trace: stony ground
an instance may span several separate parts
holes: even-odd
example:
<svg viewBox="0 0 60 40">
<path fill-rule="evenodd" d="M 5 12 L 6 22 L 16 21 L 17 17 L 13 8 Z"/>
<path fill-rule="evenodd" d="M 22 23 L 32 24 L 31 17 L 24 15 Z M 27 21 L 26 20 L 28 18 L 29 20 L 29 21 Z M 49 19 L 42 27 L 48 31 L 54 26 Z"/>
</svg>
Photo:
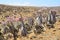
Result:
<svg viewBox="0 0 60 40">
<path fill-rule="evenodd" d="M 54 24 L 55 28 L 51 28 L 51 29 L 46 28 L 46 31 L 41 33 L 42 34 L 34 34 L 32 31 L 32 33 L 27 35 L 27 37 L 18 37 L 17 40 L 60 40 L 60 22 L 56 22 L 55 26 Z M 11 38 L 10 40 L 12 40 Z"/>
<path fill-rule="evenodd" d="M 6 20 L 5 16 L 9 16 L 7 15 L 12 16 L 13 16 L 13 14 L 17 16 L 18 18 L 20 13 L 21 14 L 25 17 L 25 16 L 32 16 L 35 12 L 36 11 L 42 8 L 38 8 L 34 7 L 36 8 L 32 7 L 15 7 L 10 6 L 0 5 L 0 12 L 1 10 L 0 15 L 0 21 L 5 20 Z M 32 32 L 32 33 L 27 35 L 27 37 L 18 37 L 17 40 L 60 40 L 60 22 L 56 22 L 56 24 L 54 24 L 55 28 L 49 29 L 46 27 L 46 31 L 41 33 L 42 34 L 37 34 L 37 35 Z M 55 7 L 51 8 L 51 9 L 56 9 L 58 14 L 60 13 L 60 7 Z M 47 13 L 50 9 L 50 8 L 45 8 L 44 6 L 43 10 L 44 8 L 46 9 L 42 11 L 45 13 Z M 16 8 L 17 11 L 15 12 L 14 8 L 15 9 Z M 13 40 L 13 38 L 8 39 L 11 40 Z M 27 14 L 28 15 L 26 15 L 26 14 Z"/>
</svg>

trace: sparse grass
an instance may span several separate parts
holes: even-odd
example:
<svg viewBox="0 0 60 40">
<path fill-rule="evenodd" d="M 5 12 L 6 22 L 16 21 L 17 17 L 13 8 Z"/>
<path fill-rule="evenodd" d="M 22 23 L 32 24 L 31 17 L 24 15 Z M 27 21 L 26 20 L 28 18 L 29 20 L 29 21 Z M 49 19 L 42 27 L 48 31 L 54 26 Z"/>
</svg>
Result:
<svg viewBox="0 0 60 40">
<path fill-rule="evenodd" d="M 20 15 L 21 13 L 24 18 L 25 16 L 28 17 L 33 17 L 34 13 L 38 10 L 43 8 L 41 7 L 42 8 L 36 7 L 18 7 L 10 6 L 0 5 L 0 8 L 2 13 L 0 13 L 0 21 L 4 20 L 8 20 L 5 18 L 6 15 L 11 16 L 15 15 L 16 17 L 20 17 Z M 20 38 L 19 37 L 16 39 L 20 40 L 55 40 L 59 39 L 60 40 L 60 22 L 56 22 L 55 26 L 54 24 L 55 28 L 51 29 L 47 29 L 46 31 L 39 35 L 35 35 L 34 33 L 29 34 L 28 37 L 30 38 L 27 39 L 27 37 L 22 38 L 24 37 Z M 52 8 L 48 8 L 45 10 L 44 8 L 43 13 L 48 13 L 49 10 L 53 8 L 54 9 L 58 10 L 57 11 L 57 15 L 58 14 L 60 13 L 60 9 L 59 11 L 60 7 L 52 7 Z M 37 37 L 35 38 L 31 38 L 32 36 Z M 54 29 L 54 30 L 53 31 L 53 29 Z M 58 31 L 58 29 L 59 29 L 59 30 Z"/>
</svg>

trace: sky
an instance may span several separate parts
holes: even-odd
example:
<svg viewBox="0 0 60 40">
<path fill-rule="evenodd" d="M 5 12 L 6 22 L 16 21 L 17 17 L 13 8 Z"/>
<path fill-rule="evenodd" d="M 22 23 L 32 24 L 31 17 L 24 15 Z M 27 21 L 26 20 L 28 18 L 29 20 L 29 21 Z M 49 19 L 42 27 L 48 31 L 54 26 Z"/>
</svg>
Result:
<svg viewBox="0 0 60 40">
<path fill-rule="evenodd" d="M 39 6 L 37 7 L 42 6 L 60 6 L 60 0 L 0 0 L 0 4 L 10 5 L 17 6 Z"/>
</svg>

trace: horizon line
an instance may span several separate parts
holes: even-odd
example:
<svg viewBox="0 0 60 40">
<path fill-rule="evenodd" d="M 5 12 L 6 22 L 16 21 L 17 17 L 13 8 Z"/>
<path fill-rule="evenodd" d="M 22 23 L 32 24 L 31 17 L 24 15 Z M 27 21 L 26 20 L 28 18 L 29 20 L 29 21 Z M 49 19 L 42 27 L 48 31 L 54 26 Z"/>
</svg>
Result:
<svg viewBox="0 0 60 40">
<path fill-rule="evenodd" d="M 51 6 L 42 6 L 30 5 L 30 7 L 59 7 L 60 5 L 57 5 L 53 6 L 55 5 Z M 29 5 L 18 5 L 6 4 L 0 4 L 1 5 L 12 6 L 18 6 L 16 7 L 21 6 L 28 6 L 29 8 Z"/>
</svg>

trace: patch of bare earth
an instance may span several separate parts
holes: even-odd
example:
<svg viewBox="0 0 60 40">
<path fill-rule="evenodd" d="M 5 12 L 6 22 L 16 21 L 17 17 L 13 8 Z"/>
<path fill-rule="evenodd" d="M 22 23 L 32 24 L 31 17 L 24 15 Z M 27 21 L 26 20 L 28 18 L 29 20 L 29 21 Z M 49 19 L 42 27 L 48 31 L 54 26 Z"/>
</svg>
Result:
<svg viewBox="0 0 60 40">
<path fill-rule="evenodd" d="M 60 40 L 60 22 L 56 22 L 56 24 L 54 24 L 55 28 L 48 29 L 47 27 L 46 31 L 40 34 L 37 34 L 37 35 L 32 32 L 32 33 L 27 35 L 27 37 L 18 37 L 17 40 Z"/>
</svg>

